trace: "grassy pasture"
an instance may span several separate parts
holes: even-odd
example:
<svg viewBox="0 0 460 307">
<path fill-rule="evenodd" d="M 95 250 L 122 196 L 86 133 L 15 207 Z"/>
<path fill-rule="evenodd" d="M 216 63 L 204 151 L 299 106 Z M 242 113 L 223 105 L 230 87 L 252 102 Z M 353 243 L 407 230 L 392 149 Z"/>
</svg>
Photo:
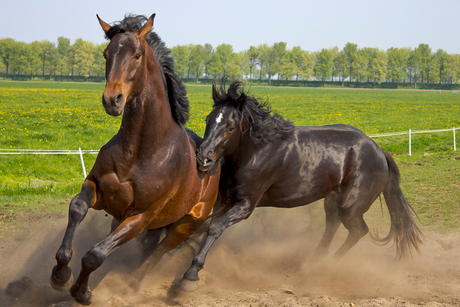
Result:
<svg viewBox="0 0 460 307">
<path fill-rule="evenodd" d="M 98 149 L 116 133 L 120 124 L 121 117 L 111 117 L 105 113 L 101 104 L 103 84 L 18 82 L 0 82 L 0 149 L 42 149 L 77 150 L 80 146 L 83 150 Z M 356 126 L 368 134 L 416 130 L 427 130 L 460 127 L 460 96 L 449 92 L 377 90 L 352 90 L 301 88 L 274 88 L 252 87 L 249 92 L 264 100 L 268 100 L 274 110 L 298 125 L 324 125 L 336 123 L 346 123 Z M 412 135 L 412 157 L 407 156 L 408 146 L 407 136 L 374 138 L 378 144 L 394 154 L 402 173 L 402 189 L 417 210 L 424 226 L 444 231 L 458 231 L 460 184 L 458 172 L 460 160 L 456 160 L 460 154 L 453 151 L 452 131 L 444 133 Z M 0 232 L 10 227 L 16 218 L 66 212 L 68 201 L 79 191 L 83 178 L 80 159 L 77 155 L 0 155 Z M 191 103 L 191 118 L 187 126 L 202 136 L 205 126 L 205 118 L 212 108 L 211 86 L 188 86 L 188 96 Z M 84 155 L 87 173 L 94 163 L 95 155 Z"/>
</svg>

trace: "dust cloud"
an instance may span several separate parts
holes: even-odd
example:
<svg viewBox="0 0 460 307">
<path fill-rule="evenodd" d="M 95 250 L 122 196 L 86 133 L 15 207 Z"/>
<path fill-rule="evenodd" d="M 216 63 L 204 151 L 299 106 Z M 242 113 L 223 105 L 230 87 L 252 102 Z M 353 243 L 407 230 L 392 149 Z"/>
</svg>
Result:
<svg viewBox="0 0 460 307">
<path fill-rule="evenodd" d="M 200 273 L 200 287 L 194 292 L 189 293 L 181 291 L 175 286 L 191 262 L 191 246 L 187 244 L 167 255 L 145 278 L 137 291 L 128 286 L 132 280 L 131 273 L 138 264 L 139 251 L 134 240 L 113 253 L 91 277 L 90 287 L 93 292 L 93 306 L 304 306 L 460 306 L 460 236 L 427 233 L 421 255 L 414 255 L 413 260 L 395 261 L 395 249 L 390 246 L 376 246 L 367 235 L 340 261 L 332 258 L 314 259 L 313 252 L 321 237 L 324 227 L 324 214 L 320 202 L 306 207 L 291 209 L 260 208 L 249 219 L 229 228 L 210 250 L 204 269 Z M 66 218 L 36 225 L 28 235 L 18 239 L 0 238 L 0 306 L 78 306 L 67 292 L 61 293 L 52 290 L 48 283 L 51 270 L 55 264 L 54 255 L 60 245 L 66 224 Z M 74 275 L 79 274 L 81 258 L 88 249 L 107 235 L 110 227 L 110 219 L 101 212 L 91 211 L 78 229 L 74 242 L 75 252 L 71 264 Z M 347 231 L 341 226 L 332 244 L 329 256 L 345 241 Z M 371 229 L 380 224 L 387 224 L 389 217 L 365 218 Z M 383 235 L 385 227 L 380 230 Z"/>
</svg>

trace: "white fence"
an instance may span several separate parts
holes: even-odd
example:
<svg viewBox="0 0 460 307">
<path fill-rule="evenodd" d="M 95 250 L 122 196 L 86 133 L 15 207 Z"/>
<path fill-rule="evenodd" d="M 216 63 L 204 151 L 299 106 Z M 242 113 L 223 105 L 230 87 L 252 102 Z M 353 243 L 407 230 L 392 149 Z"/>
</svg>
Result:
<svg viewBox="0 0 460 307">
<path fill-rule="evenodd" d="M 30 149 L 0 149 L 0 155 L 24 155 L 28 154 L 41 155 L 70 155 L 77 154 L 80 156 L 84 178 L 86 178 L 86 171 L 83 156 L 83 154 L 97 154 L 100 150 L 83 150 L 82 151 L 80 147 L 78 150 L 52 150 Z M 411 130 L 399 132 L 390 133 L 374 134 L 367 135 L 372 138 L 393 136 L 408 135 L 409 145 L 409 155 L 411 156 L 412 152 L 411 147 L 412 138 L 412 134 L 445 132 L 453 131 L 453 147 L 456 152 L 456 130 L 459 130 L 460 128 L 453 127 L 455 128 L 444 129 L 428 130 Z"/>
<path fill-rule="evenodd" d="M 27 154 L 42 155 L 70 155 L 77 154 L 80 156 L 84 178 L 86 178 L 86 170 L 83 157 L 83 154 L 98 154 L 99 150 L 82 150 L 79 147 L 78 151 L 66 150 L 52 150 L 30 149 L 0 149 L 0 154 L 9 155 L 23 155 Z"/>
<path fill-rule="evenodd" d="M 456 130 L 460 129 L 460 128 L 455 127 L 453 128 L 446 129 L 426 130 L 413 130 L 409 129 L 408 131 L 397 132 L 393 133 L 373 134 L 369 134 L 368 136 L 372 138 L 380 137 L 393 136 L 404 135 L 408 134 L 409 146 L 409 154 L 411 157 L 412 149 L 411 151 L 412 134 L 426 133 L 430 133 L 443 132 L 452 131 L 453 133 L 453 147 L 455 152 L 456 150 Z"/>
</svg>

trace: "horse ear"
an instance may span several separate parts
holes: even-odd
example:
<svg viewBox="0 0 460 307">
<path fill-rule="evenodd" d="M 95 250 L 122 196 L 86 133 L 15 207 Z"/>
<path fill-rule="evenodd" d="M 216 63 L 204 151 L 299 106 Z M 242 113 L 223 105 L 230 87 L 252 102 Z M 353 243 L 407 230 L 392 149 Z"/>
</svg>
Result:
<svg viewBox="0 0 460 307">
<path fill-rule="evenodd" d="M 214 101 L 215 103 L 218 99 L 218 95 L 219 97 L 215 84 L 212 84 L 212 98 Z"/>
<path fill-rule="evenodd" d="M 141 29 L 139 29 L 139 32 L 138 32 L 141 39 L 141 40 L 145 40 L 145 39 L 150 32 L 151 32 L 153 28 L 153 24 L 154 18 L 156 14 L 155 13 L 151 15 L 147 22 L 143 25 Z"/>
<path fill-rule="evenodd" d="M 243 110 L 246 104 L 247 100 L 247 96 L 243 91 L 240 96 L 238 100 L 238 106 L 241 111 Z"/>
<path fill-rule="evenodd" d="M 107 35 L 107 33 L 110 29 L 112 27 L 101 19 L 100 18 L 97 13 L 96 15 L 101 26 L 105 34 Z"/>
</svg>

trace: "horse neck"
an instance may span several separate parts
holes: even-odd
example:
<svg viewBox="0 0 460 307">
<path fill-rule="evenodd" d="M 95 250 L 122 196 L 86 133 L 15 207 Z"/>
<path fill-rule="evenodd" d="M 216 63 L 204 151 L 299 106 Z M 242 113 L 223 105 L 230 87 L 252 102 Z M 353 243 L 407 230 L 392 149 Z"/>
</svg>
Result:
<svg viewBox="0 0 460 307">
<path fill-rule="evenodd" d="M 121 134 L 122 140 L 122 149 L 131 153 L 150 153 L 164 145 L 168 138 L 168 134 L 180 128 L 179 124 L 173 119 L 163 80 L 155 59 L 149 61 L 145 73 L 145 85 L 144 89 L 140 95 L 132 98 L 126 105 L 124 110 L 123 117 L 119 133 Z"/>
<path fill-rule="evenodd" d="M 247 164 L 251 159 L 256 152 L 256 145 L 250 136 L 248 130 L 241 135 L 238 145 L 234 151 L 226 157 L 226 161 L 229 160 L 234 167 L 240 168 Z"/>
</svg>

